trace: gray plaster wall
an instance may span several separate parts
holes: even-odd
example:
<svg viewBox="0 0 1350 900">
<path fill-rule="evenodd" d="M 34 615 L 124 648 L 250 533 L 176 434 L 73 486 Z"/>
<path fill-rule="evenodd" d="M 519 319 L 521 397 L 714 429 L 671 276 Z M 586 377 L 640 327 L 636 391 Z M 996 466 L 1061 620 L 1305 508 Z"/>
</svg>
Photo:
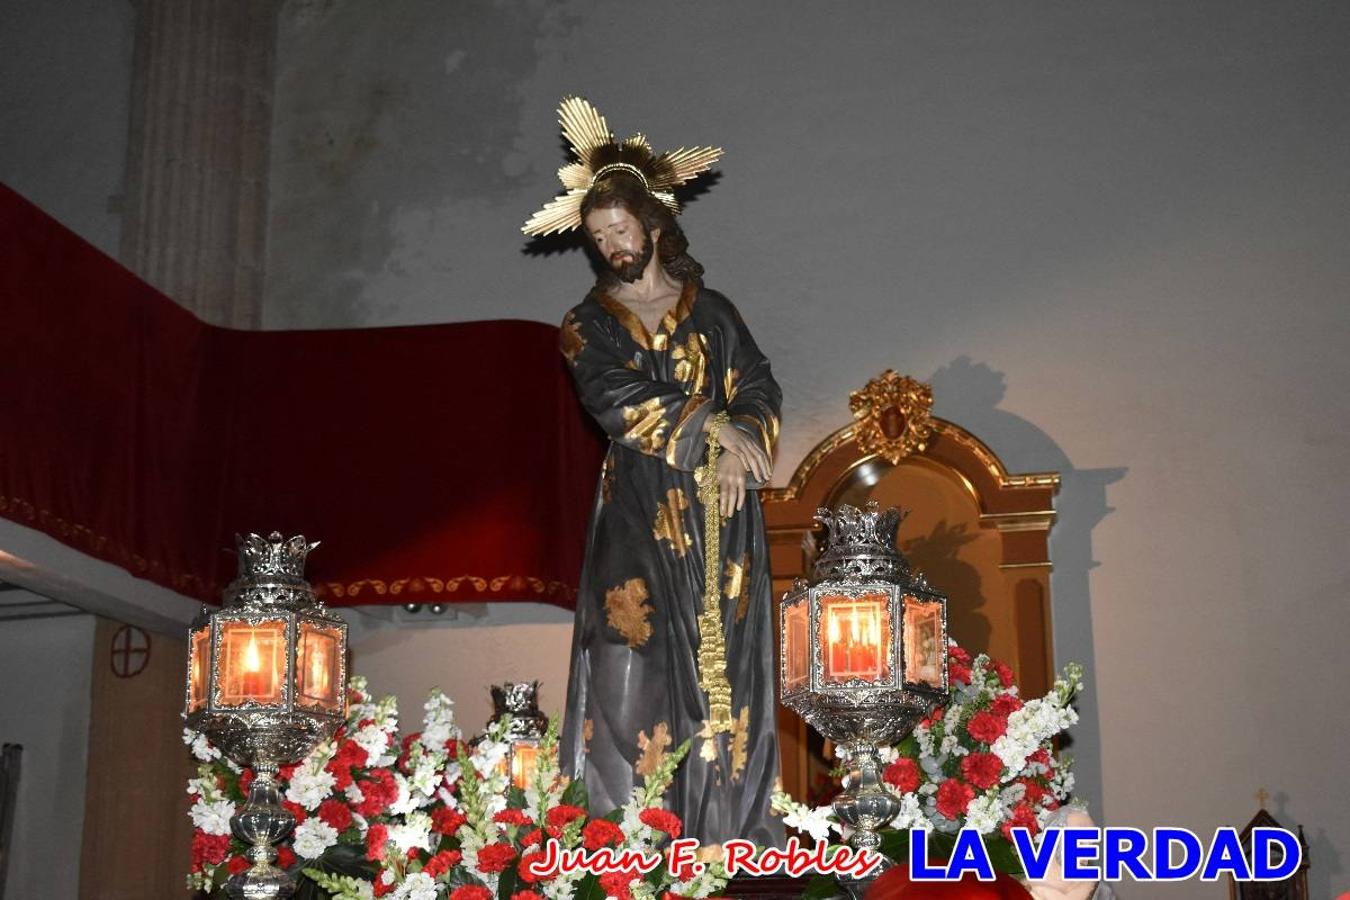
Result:
<svg viewBox="0 0 1350 900">
<path fill-rule="evenodd" d="M 1308 830 L 1315 896 L 1350 890 L 1350 810 L 1343 804 L 1350 717 L 1344 714 L 1350 583 L 1344 570 L 1350 328 L 1350 227 L 1350 5 L 1326 3 L 967 3 L 489 2 L 292 0 L 279 31 L 265 321 L 270 328 L 318 328 L 512 318 L 558 321 L 591 282 L 581 251 L 535 254 L 517 227 L 558 189 L 553 170 L 565 162 L 553 111 L 564 92 L 589 96 L 621 135 L 641 128 L 658 147 L 715 142 L 728 151 L 717 178 L 682 219 L 711 284 L 735 299 L 781 378 L 787 401 L 776 480 L 782 483 L 809 448 L 848 419 L 847 394 L 888 366 L 933 381 L 937 412 L 985 439 L 1013 470 L 1058 470 L 1064 478 L 1053 548 L 1056 655 L 1087 663 L 1090 682 L 1075 743 L 1083 792 L 1109 824 L 1242 826 L 1265 786 L 1274 815 Z M 1130 896 L 1212 897 L 1222 886 L 1128 886 Z M 528 647 L 543 670 L 561 672 L 568 630 L 555 622 L 556 647 Z"/>
<path fill-rule="evenodd" d="M 107 254 L 117 257 L 121 231 L 121 197 L 125 166 L 133 48 L 134 6 L 125 0 L 0 0 L 0 182 L 14 189 Z"/>
<path fill-rule="evenodd" d="M 3 895 L 15 898 L 75 898 L 79 892 L 79 864 L 83 833 L 95 616 L 6 621 L 0 628 L 0 741 L 23 745 L 13 838 Z M 44 598 L 16 591 L 7 595 L 11 602 Z"/>
</svg>

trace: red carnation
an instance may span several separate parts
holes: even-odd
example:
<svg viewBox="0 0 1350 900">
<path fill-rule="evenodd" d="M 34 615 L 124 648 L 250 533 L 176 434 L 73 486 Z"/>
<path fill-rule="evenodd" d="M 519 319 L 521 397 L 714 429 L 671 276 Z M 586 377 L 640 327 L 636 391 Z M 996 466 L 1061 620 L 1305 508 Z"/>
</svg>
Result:
<svg viewBox="0 0 1350 900">
<path fill-rule="evenodd" d="M 198 829 L 194 835 L 191 847 L 193 872 L 201 871 L 204 864 L 218 865 L 224 860 L 229 849 L 230 835 L 209 835 Z"/>
<path fill-rule="evenodd" d="M 540 866 L 546 858 L 546 852 L 536 850 L 525 854 L 521 858 L 517 868 L 520 880 L 530 884 L 543 881 L 549 881 L 556 877 L 556 869 L 545 874 L 536 874 L 531 871 L 531 866 Z"/>
<path fill-rule="evenodd" d="M 972 676 L 971 668 L 966 664 L 953 660 L 949 662 L 948 674 L 950 682 L 959 682 L 966 685 L 970 684 Z"/>
<path fill-rule="evenodd" d="M 922 719 L 919 724 L 930 729 L 933 724 L 942 720 L 946 710 L 942 707 L 937 707 L 927 716 Z"/>
<path fill-rule="evenodd" d="M 296 863 L 297 857 L 292 848 L 288 847 L 280 847 L 277 851 L 278 855 L 276 861 L 276 865 L 284 869 L 288 869 Z"/>
<path fill-rule="evenodd" d="M 245 768 L 239 773 L 238 785 L 240 792 L 245 796 L 247 796 L 249 789 L 255 778 L 255 771 L 251 768 Z"/>
<path fill-rule="evenodd" d="M 1051 766 L 1051 759 L 1048 750 L 1044 747 L 1039 747 L 1028 759 L 1029 763 L 1034 762 L 1048 767 Z"/>
<path fill-rule="evenodd" d="M 975 752 L 963 757 L 960 764 L 961 774 L 964 779 L 976 788 L 982 790 L 990 788 L 999 783 L 1003 765 L 999 757 L 991 753 Z"/>
<path fill-rule="evenodd" d="M 366 837 L 366 844 L 367 850 L 366 859 L 378 862 L 382 860 L 385 854 L 385 849 L 388 838 L 388 828 L 382 824 L 374 824 L 369 826 Z"/>
<path fill-rule="evenodd" d="M 511 900 L 545 900 L 542 896 L 531 890 L 524 890 L 511 894 Z"/>
<path fill-rule="evenodd" d="M 1014 674 L 1009 666 L 1004 662 L 1000 660 L 995 660 L 991 662 L 991 667 L 997 675 L 1002 686 L 1005 688 L 1011 687 L 1015 682 Z"/>
<path fill-rule="evenodd" d="M 282 800 L 281 806 L 293 815 L 295 819 L 295 825 L 302 824 L 309 816 L 308 812 L 298 804 L 288 800 Z"/>
<path fill-rule="evenodd" d="M 937 792 L 936 803 L 938 812 L 949 820 L 957 820 L 964 815 L 969 804 L 975 795 L 975 791 L 967 784 L 956 778 L 950 778 L 941 784 Z"/>
<path fill-rule="evenodd" d="M 340 791 L 344 790 L 353 783 L 352 770 L 366 767 L 369 763 L 368 755 L 364 749 L 353 740 L 348 739 L 343 741 L 332 759 L 326 765 L 324 769 L 334 775 L 336 781 L 335 788 Z"/>
<path fill-rule="evenodd" d="M 368 820 L 383 813 L 397 799 L 398 789 L 392 773 L 387 768 L 371 769 L 370 778 L 356 783 L 362 794 L 362 799 L 355 810 Z"/>
<path fill-rule="evenodd" d="M 391 893 L 397 888 L 392 878 L 388 885 L 382 880 L 382 873 L 376 875 L 373 884 L 373 893 L 375 897 L 381 897 Z"/>
<path fill-rule="evenodd" d="M 920 775 L 917 763 L 914 759 L 907 757 L 899 757 L 886 768 L 883 773 L 883 780 L 890 784 L 902 793 L 909 793 L 917 790 L 920 783 Z"/>
<path fill-rule="evenodd" d="M 499 842 L 482 847 L 478 852 L 478 868 L 485 873 L 498 873 L 504 870 L 510 862 L 516 858 L 516 851 L 511 845 Z"/>
<path fill-rule="evenodd" d="M 968 652 L 959 646 L 953 645 L 949 645 L 948 654 L 950 660 L 956 662 L 966 665 L 970 665 L 973 659 Z"/>
<path fill-rule="evenodd" d="M 1000 694 L 991 702 L 990 711 L 1005 718 L 1023 707 L 1023 701 L 1019 698 L 1011 694 Z"/>
<path fill-rule="evenodd" d="M 250 868 L 251 864 L 245 857 L 238 855 L 234 855 L 229 858 L 227 862 L 227 870 L 233 875 L 241 873 Z"/>
<path fill-rule="evenodd" d="M 434 878 L 452 869 L 459 864 L 462 858 L 461 852 L 457 850 L 444 850 L 431 857 L 423 867 L 423 872 L 427 873 L 429 877 Z"/>
<path fill-rule="evenodd" d="M 351 811 L 348 805 L 342 801 L 334 798 L 330 798 L 321 802 L 316 814 L 318 818 L 335 829 L 339 834 L 351 826 L 353 820 Z"/>
<path fill-rule="evenodd" d="M 605 892 L 607 898 L 616 898 L 616 900 L 631 900 L 630 886 L 634 876 L 626 872 L 610 872 L 599 875 L 599 884 Z"/>
<path fill-rule="evenodd" d="M 555 837 L 559 835 L 564 827 L 575 819 L 584 817 L 586 813 L 585 809 L 572 805 L 563 804 L 548 810 L 545 817 L 545 823 L 550 833 Z"/>
<path fill-rule="evenodd" d="M 445 749 L 449 756 L 449 759 L 453 761 L 458 759 L 462 749 L 467 754 L 468 750 L 467 746 L 460 740 L 453 738 L 448 738 L 445 743 Z"/>
<path fill-rule="evenodd" d="M 1036 818 L 1030 807 L 1025 803 L 1019 803 L 1013 810 L 1009 819 L 1000 825 L 1004 837 L 1010 842 L 1013 840 L 1012 829 L 1016 827 L 1027 828 L 1030 834 L 1036 834 L 1039 829 Z"/>
<path fill-rule="evenodd" d="M 623 844 L 624 836 L 619 826 L 607 820 L 601 819 L 592 819 L 582 830 L 583 844 L 587 850 L 595 851 L 606 845 L 612 844 L 616 846 Z"/>
<path fill-rule="evenodd" d="M 543 833 L 541 829 L 535 827 L 520 837 L 520 842 L 523 847 L 527 847 L 535 845 L 541 844 L 543 840 Z"/>
<path fill-rule="evenodd" d="M 1048 792 L 1037 782 L 1031 779 L 1026 778 L 1018 779 L 1018 783 L 1022 784 L 1025 788 L 1024 800 L 1029 804 L 1033 805 L 1038 805 Z"/>
<path fill-rule="evenodd" d="M 1007 726 L 1007 719 L 986 710 L 975 714 L 967 724 L 967 731 L 975 740 L 991 745 L 995 742 L 1005 733 Z"/>
<path fill-rule="evenodd" d="M 301 763 L 294 763 L 282 766 L 278 770 L 278 779 L 282 782 L 288 782 L 292 779 L 295 772 L 299 767 Z"/>
<path fill-rule="evenodd" d="M 495 900 L 493 893 L 488 888 L 478 885 L 464 885 L 455 889 L 448 895 L 447 900 Z"/>
<path fill-rule="evenodd" d="M 497 813 L 493 816 L 493 820 L 498 823 L 510 826 L 528 826 L 534 823 L 522 810 L 512 808 L 508 808 Z"/>
<path fill-rule="evenodd" d="M 657 807 L 642 809 L 639 814 L 639 818 L 642 823 L 667 834 L 673 839 L 678 838 L 682 830 L 682 823 L 679 817 L 670 811 Z"/>
<path fill-rule="evenodd" d="M 466 817 L 457 811 L 448 807 L 439 807 L 432 812 L 432 830 L 446 836 L 451 836 L 463 825 L 467 822 Z"/>
</svg>

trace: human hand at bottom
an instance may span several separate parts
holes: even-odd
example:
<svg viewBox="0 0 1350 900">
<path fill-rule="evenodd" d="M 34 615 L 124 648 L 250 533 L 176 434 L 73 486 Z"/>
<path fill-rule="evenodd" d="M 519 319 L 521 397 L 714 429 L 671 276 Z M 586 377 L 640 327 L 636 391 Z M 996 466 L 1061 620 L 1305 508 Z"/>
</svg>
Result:
<svg viewBox="0 0 1350 900">
<path fill-rule="evenodd" d="M 720 503 L 719 514 L 724 518 L 728 518 L 743 508 L 746 492 L 746 466 L 735 454 L 727 453 L 719 456 L 716 465 L 716 475 L 720 493 L 719 498 Z"/>
</svg>

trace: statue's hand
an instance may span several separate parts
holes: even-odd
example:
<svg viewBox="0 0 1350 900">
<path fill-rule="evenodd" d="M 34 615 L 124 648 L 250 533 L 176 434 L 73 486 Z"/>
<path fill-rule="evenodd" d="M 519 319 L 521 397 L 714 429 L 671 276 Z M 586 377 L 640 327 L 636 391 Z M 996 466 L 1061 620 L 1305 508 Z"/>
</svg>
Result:
<svg viewBox="0 0 1350 900">
<path fill-rule="evenodd" d="M 749 471 L 759 483 L 767 484 L 772 475 L 772 462 L 762 447 L 744 432 L 729 424 L 718 431 L 718 440 L 722 449 L 739 460 L 743 471 Z"/>
<path fill-rule="evenodd" d="M 745 466 L 737 455 L 729 452 L 720 455 L 717 460 L 716 471 L 720 495 L 720 516 L 727 518 L 743 508 L 746 491 L 746 471 Z"/>
</svg>

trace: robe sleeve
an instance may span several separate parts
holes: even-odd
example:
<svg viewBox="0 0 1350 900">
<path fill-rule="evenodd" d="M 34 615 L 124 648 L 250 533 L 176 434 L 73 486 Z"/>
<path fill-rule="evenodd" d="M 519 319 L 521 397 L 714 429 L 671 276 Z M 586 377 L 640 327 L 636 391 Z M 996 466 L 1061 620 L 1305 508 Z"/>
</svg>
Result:
<svg viewBox="0 0 1350 900">
<path fill-rule="evenodd" d="M 759 349 L 739 313 L 732 307 L 729 312 L 732 321 L 728 343 L 730 369 L 726 376 L 727 411 L 733 425 L 761 444 L 771 460 L 779 433 L 782 393 L 772 375 L 769 361 Z M 763 487 L 757 482 L 749 479 L 747 486 L 753 488 Z"/>
<path fill-rule="evenodd" d="M 562 331 L 562 349 L 569 362 L 581 403 L 614 442 L 642 453 L 662 458 L 674 468 L 691 471 L 701 463 L 706 445 L 703 424 L 716 408 L 711 398 L 699 395 L 689 396 L 678 385 L 655 380 L 646 373 L 632 367 L 611 335 L 594 320 L 573 311 L 564 321 Z"/>
</svg>

